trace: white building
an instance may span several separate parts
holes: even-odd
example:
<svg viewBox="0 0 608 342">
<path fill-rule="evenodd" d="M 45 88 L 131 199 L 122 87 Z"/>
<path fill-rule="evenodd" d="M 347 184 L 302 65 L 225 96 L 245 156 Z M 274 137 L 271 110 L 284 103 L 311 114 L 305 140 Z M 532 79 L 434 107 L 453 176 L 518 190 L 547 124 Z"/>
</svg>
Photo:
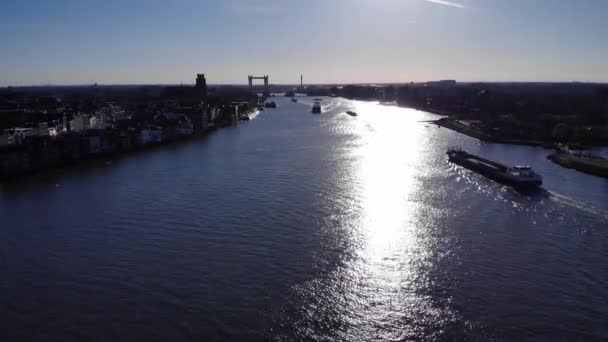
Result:
<svg viewBox="0 0 608 342">
<path fill-rule="evenodd" d="M 209 123 L 213 123 L 218 119 L 219 115 L 220 112 L 218 108 L 211 108 L 209 111 Z"/>
</svg>

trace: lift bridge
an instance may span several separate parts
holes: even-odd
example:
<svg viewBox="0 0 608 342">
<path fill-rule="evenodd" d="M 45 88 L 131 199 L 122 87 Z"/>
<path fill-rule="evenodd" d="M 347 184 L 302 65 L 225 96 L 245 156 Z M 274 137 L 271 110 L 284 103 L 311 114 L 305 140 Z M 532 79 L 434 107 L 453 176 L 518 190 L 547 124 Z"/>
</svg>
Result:
<svg viewBox="0 0 608 342">
<path fill-rule="evenodd" d="M 268 75 L 260 76 L 255 76 L 249 75 L 248 78 L 249 89 L 253 94 L 253 80 L 264 80 L 264 87 L 263 94 L 266 96 L 270 95 L 269 94 L 269 88 L 268 90 L 269 82 L 269 77 Z"/>
</svg>

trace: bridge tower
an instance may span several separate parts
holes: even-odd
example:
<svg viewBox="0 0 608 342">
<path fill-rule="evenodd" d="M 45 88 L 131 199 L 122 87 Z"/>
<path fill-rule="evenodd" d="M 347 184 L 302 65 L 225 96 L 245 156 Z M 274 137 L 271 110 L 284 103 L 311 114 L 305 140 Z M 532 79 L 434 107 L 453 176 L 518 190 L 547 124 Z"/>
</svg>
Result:
<svg viewBox="0 0 608 342">
<path fill-rule="evenodd" d="M 268 94 L 269 78 L 269 76 L 268 75 L 260 76 L 254 76 L 250 75 L 248 76 L 248 80 L 249 88 L 250 92 L 253 92 L 253 80 L 263 80 L 264 82 L 264 94 Z"/>
</svg>

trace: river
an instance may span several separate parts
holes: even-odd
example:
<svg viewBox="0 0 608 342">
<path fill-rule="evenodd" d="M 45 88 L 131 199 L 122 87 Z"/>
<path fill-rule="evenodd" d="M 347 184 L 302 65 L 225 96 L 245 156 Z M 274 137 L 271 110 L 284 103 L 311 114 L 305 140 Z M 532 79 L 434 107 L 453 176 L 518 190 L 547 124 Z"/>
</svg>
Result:
<svg viewBox="0 0 608 342">
<path fill-rule="evenodd" d="M 536 147 L 489 144 L 421 121 L 437 118 L 431 113 L 370 103 L 324 98 L 324 114 L 311 115 L 312 98 L 301 98 L 298 104 L 277 96 L 278 109 L 267 109 L 251 121 L 216 131 L 207 137 L 120 157 L 114 157 L 0 185 L 0 300 L 1 340 L 234 340 L 398 340 L 527 339 L 608 340 L 608 180 L 565 169 L 545 159 L 549 151 Z M 529 164 L 544 177 L 544 192 L 523 195 L 446 161 L 445 150 L 456 144 L 473 153 L 512 164 Z M 344 114 L 349 108 L 358 112 L 357 118 Z"/>
</svg>

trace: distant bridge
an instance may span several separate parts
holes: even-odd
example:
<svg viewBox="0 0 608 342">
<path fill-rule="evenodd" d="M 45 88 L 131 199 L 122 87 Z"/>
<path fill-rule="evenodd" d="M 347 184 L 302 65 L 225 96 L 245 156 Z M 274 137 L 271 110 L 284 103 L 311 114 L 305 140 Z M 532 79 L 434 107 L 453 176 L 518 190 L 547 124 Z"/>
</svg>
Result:
<svg viewBox="0 0 608 342">
<path fill-rule="evenodd" d="M 254 76 L 250 75 L 248 76 L 248 80 L 249 88 L 250 92 L 253 92 L 253 80 L 264 80 L 264 93 L 267 94 L 268 92 L 269 81 L 269 77 L 268 75 L 260 76 Z"/>
</svg>

